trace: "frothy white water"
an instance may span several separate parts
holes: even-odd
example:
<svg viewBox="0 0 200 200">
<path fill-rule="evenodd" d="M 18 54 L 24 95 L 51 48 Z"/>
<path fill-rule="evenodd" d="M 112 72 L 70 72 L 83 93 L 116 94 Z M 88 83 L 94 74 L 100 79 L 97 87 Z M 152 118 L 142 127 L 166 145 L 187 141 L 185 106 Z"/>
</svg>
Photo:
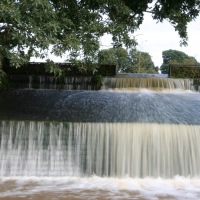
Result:
<svg viewBox="0 0 200 200">
<path fill-rule="evenodd" d="M 37 178 L 39 177 L 24 177 L 2 178 L 0 180 L 0 198 L 10 198 L 14 199 L 18 197 L 23 197 L 27 199 L 34 199 L 38 194 L 42 197 L 46 197 L 46 199 L 65 199 L 61 197 L 72 197 L 67 199 L 85 199 L 149 199 L 153 200 L 164 199 L 177 199 L 181 200 L 186 199 L 191 200 L 198 200 L 200 197 L 200 179 L 193 179 L 181 177 L 175 177 L 172 179 L 163 179 L 159 178 L 155 179 L 149 178 L 140 179 L 124 178 L 123 179 L 92 176 L 92 177 L 83 178 L 79 177 L 59 177 L 55 178 L 45 177 Z"/>
<path fill-rule="evenodd" d="M 0 147 L 0 177 L 9 176 L 60 176 L 83 177 L 95 175 L 103 177 L 113 177 L 120 178 L 129 177 L 138 178 L 153 177 L 172 178 L 176 175 L 195 178 L 200 176 L 200 125 L 189 125 L 130 123 L 80 123 L 46 122 L 33 122 L 2 121 L 0 125 L 0 136 L 1 140 Z"/>
</svg>

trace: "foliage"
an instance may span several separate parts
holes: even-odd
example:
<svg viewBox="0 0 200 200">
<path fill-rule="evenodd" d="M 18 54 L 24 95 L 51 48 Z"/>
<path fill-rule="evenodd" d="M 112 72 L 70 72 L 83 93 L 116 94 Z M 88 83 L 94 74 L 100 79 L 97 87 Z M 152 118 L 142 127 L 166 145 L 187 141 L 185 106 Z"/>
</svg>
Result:
<svg viewBox="0 0 200 200">
<path fill-rule="evenodd" d="M 111 49 L 105 49 L 100 51 L 98 55 L 98 63 L 101 65 L 109 64 L 113 65 L 117 65 L 117 61 L 115 53 L 115 49 L 113 48 L 109 48 Z"/>
<path fill-rule="evenodd" d="M 5 90 L 9 88 L 9 84 L 6 73 L 2 70 L 0 68 L 0 91 Z"/>
<path fill-rule="evenodd" d="M 52 54 L 58 56 L 67 56 L 68 61 L 82 60 L 86 63 L 95 63 L 99 49 L 99 38 L 106 33 L 112 34 L 113 44 L 116 48 L 124 45 L 129 48 L 135 45 L 136 41 L 130 37 L 129 33 L 133 33 L 142 24 L 145 12 L 150 12 L 155 20 L 161 22 L 165 19 L 171 22 L 182 39 L 182 43 L 186 45 L 187 37 L 187 24 L 198 16 L 199 12 L 199 0 L 185 0 L 173 1 L 155 0 L 157 1 L 147 0 L 134 1 L 126 0 L 38 0 L 0 0 L 0 54 L 9 59 L 12 66 L 18 67 L 29 61 L 31 57 L 36 57 L 45 58 L 50 48 Z"/>
<path fill-rule="evenodd" d="M 172 49 L 164 51 L 162 52 L 163 62 L 163 63 L 160 68 L 161 72 L 161 73 L 166 74 L 168 73 L 170 63 L 171 64 L 179 64 L 190 65 L 194 65 L 198 63 L 196 59 L 195 58 L 188 55 L 181 51 L 175 50 L 170 50 Z"/>
<path fill-rule="evenodd" d="M 145 52 L 142 52 L 135 49 L 128 51 L 123 48 L 119 47 L 120 48 L 113 48 L 102 50 L 99 53 L 99 64 L 113 64 L 117 65 L 118 69 L 119 72 L 132 73 L 157 73 L 157 71 L 149 53 Z"/>
<path fill-rule="evenodd" d="M 134 49 L 129 52 L 129 56 L 132 63 L 132 65 L 131 72 L 136 73 L 157 73 L 157 71 L 149 53 L 145 52 L 138 51 Z"/>
<path fill-rule="evenodd" d="M 190 66 L 186 67 L 184 66 L 176 65 L 172 67 L 170 71 L 170 77 L 177 78 L 184 78 L 199 79 L 200 75 L 200 65 L 199 67 L 195 66 Z"/>
<path fill-rule="evenodd" d="M 51 73 L 58 77 L 64 76 L 65 72 L 64 70 L 60 68 L 58 64 L 56 64 L 52 61 L 48 59 L 45 65 L 46 72 L 47 72 Z"/>
<path fill-rule="evenodd" d="M 116 65 L 118 69 L 119 72 L 126 72 L 129 68 L 130 63 L 129 60 L 128 52 L 124 48 L 120 47 L 116 48 L 113 48 L 101 50 L 98 55 L 98 61 L 99 65 Z"/>
<path fill-rule="evenodd" d="M 103 77 L 102 75 L 95 75 L 94 76 L 93 75 L 91 80 L 92 84 L 96 85 L 98 89 L 100 89 L 102 85 Z"/>
</svg>

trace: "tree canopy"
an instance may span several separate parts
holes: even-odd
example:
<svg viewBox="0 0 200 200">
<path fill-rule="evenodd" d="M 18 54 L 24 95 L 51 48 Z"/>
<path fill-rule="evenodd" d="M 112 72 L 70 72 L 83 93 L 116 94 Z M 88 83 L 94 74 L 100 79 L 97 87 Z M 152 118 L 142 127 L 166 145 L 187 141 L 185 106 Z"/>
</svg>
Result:
<svg viewBox="0 0 200 200">
<path fill-rule="evenodd" d="M 68 51 L 66 58 L 72 62 L 81 56 L 85 63 L 95 63 L 100 46 L 99 41 L 100 37 L 107 33 L 112 35 L 114 47 L 125 45 L 128 49 L 136 44 L 135 38 L 131 38 L 129 33 L 133 33 L 143 22 L 145 12 L 151 13 L 153 18 L 159 22 L 164 20 L 168 20 L 179 34 L 183 44 L 187 43 L 187 24 L 198 16 L 200 9 L 199 0 L 181 0 L 177 1 L 155 0 L 142 0 L 138 1 L 122 0 L 34 0 L 0 0 L 0 54 L 10 60 L 11 65 L 18 67 L 23 64 L 29 61 L 31 57 L 36 57 L 45 58 L 50 48 L 53 55 L 60 56 L 65 55 Z"/>
<path fill-rule="evenodd" d="M 117 47 L 119 48 L 112 48 L 101 50 L 98 55 L 98 62 L 100 65 L 104 65 L 113 64 L 117 66 L 119 72 L 131 72 L 129 68 L 130 68 L 130 63 L 129 56 L 127 50 L 121 47 Z"/>
<path fill-rule="evenodd" d="M 197 60 L 195 58 L 188 55 L 181 51 L 175 50 L 170 49 L 170 50 L 163 51 L 162 54 L 163 59 L 163 63 L 160 68 L 161 72 L 161 73 L 166 74 L 168 73 L 168 68 L 170 64 L 178 64 L 193 65 L 198 64 Z"/>
<path fill-rule="evenodd" d="M 142 52 L 135 49 L 128 51 L 125 49 L 121 47 L 117 47 L 119 48 L 113 48 L 102 50 L 99 53 L 98 58 L 98 62 L 100 65 L 103 64 L 114 64 L 117 66 L 118 70 L 118 72 L 127 73 L 157 73 L 158 71 L 153 62 L 150 55 L 146 52 Z"/>
<path fill-rule="evenodd" d="M 133 49 L 129 52 L 129 59 L 131 62 L 131 72 L 134 73 L 158 73 L 158 69 L 154 64 L 149 53 L 148 52 L 144 52 Z"/>
</svg>

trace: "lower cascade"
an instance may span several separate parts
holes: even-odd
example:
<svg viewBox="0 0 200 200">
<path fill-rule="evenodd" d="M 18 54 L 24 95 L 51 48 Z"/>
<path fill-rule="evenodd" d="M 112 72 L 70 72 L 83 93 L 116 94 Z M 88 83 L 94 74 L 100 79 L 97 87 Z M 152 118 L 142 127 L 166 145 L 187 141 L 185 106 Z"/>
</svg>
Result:
<svg viewBox="0 0 200 200">
<path fill-rule="evenodd" d="M 185 125 L 146 123 L 82 123 L 27 121 L 0 121 L 0 177 L 23 176 L 73 176 L 86 177 L 94 175 L 105 177 L 112 177 L 123 178 L 127 177 L 138 178 L 151 177 L 156 178 L 160 177 L 165 178 L 171 178 L 177 175 L 187 177 L 200 177 L 200 125 Z"/>
</svg>

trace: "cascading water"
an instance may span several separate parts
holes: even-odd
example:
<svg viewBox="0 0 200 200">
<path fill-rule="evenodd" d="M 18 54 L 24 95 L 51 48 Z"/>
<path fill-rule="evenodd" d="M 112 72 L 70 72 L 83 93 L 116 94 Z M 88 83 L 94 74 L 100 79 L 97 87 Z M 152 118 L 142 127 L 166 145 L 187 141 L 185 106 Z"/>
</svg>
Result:
<svg viewBox="0 0 200 200">
<path fill-rule="evenodd" d="M 37 198 L 38 192 L 44 199 L 51 190 L 51 198 L 68 199 L 82 199 L 112 199 L 116 198 L 123 199 L 186 199 L 200 199 L 200 93 L 191 91 L 192 82 L 186 79 L 182 80 L 165 79 L 157 78 L 138 78 L 118 80 L 105 78 L 102 91 L 31 90 L 17 90 L 0 93 L 0 183 L 5 189 L 0 189 L 0 198 L 24 195 L 28 198 Z M 145 88 L 157 91 L 143 90 L 135 90 L 135 88 Z M 124 91 L 126 87 L 130 91 Z"/>
<path fill-rule="evenodd" d="M 11 85 L 11 88 L 18 89 L 26 88 L 31 89 L 56 89 L 75 90 L 94 90 L 98 88 L 94 83 L 92 77 L 83 76 L 69 77 L 65 77 L 59 78 L 52 76 L 42 76 L 22 75 L 10 75 L 9 77 Z"/>
<path fill-rule="evenodd" d="M 177 175 L 186 176 L 190 175 L 192 177 L 199 176 L 200 170 L 200 146 L 198 145 L 200 138 L 200 127 L 187 125 L 175 125 L 128 123 L 80 123 L 48 122 L 21 122 L 9 121 L 11 122 L 1 121 L 1 135 L 0 175 L 3 176 L 90 176 L 95 173 L 97 176 L 116 177 L 138 177 L 142 178 L 147 177 L 155 177 L 171 178 Z"/>
<path fill-rule="evenodd" d="M 130 90 L 128 91 L 137 90 L 143 88 L 153 90 L 172 90 L 176 89 L 187 90 L 193 90 L 193 81 L 189 79 L 176 79 L 170 78 L 150 77 L 114 77 L 112 78 L 106 78 L 104 79 L 102 89 L 122 90 Z"/>
</svg>

